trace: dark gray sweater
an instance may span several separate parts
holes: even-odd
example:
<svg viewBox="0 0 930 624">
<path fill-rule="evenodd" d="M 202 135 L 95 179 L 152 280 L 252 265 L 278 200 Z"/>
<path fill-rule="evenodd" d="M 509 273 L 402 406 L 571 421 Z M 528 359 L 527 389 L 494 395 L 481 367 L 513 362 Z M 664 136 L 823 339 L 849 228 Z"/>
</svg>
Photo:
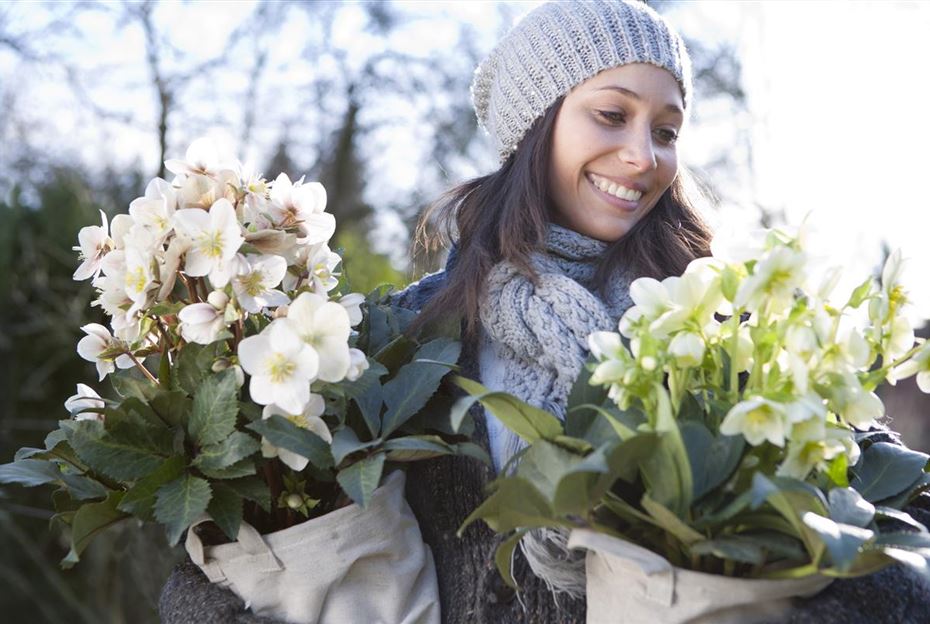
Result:
<svg viewBox="0 0 930 624">
<path fill-rule="evenodd" d="M 445 457 L 409 465 L 406 496 L 419 522 L 424 540 L 433 552 L 437 571 L 443 624 L 531 624 L 552 623 L 579 624 L 585 620 L 585 603 L 561 597 L 557 605 L 551 593 L 533 576 L 518 548 L 513 570 L 522 590 L 517 596 L 501 581 L 493 562 L 499 539 L 482 522 L 471 525 L 460 539 L 455 533 L 467 515 L 484 500 L 486 484 L 494 477 L 492 469 L 468 457 Z M 930 624 L 930 585 L 899 565 L 872 575 L 850 580 L 839 580 L 813 598 L 796 601 L 794 610 L 773 624 Z M 188 561 L 175 570 L 164 587 L 159 606 L 164 624 L 270 624 L 274 621 L 254 616 L 231 591 L 210 584 L 197 567 Z M 445 272 L 439 272 L 409 287 L 395 297 L 395 304 L 417 311 L 444 286 Z M 477 356 L 474 345 L 465 345 L 461 363 L 465 375 L 477 378 Z M 930 497 L 924 497 L 908 510 L 921 522 L 930 523 Z M 476 442 L 487 447 L 487 437 L 480 409 L 474 412 Z M 447 270 L 454 266 L 454 253 L 447 264 Z"/>
</svg>

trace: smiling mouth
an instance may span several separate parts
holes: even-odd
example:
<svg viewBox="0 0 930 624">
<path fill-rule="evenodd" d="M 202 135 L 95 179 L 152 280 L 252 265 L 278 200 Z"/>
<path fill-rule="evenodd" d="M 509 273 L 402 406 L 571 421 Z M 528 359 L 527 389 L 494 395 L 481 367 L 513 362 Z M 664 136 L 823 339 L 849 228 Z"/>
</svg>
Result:
<svg viewBox="0 0 930 624">
<path fill-rule="evenodd" d="M 588 178 L 592 183 L 596 187 L 603 192 L 623 200 L 634 202 L 642 198 L 643 193 L 634 189 L 630 189 L 613 181 L 603 178 L 592 173 L 588 173 Z"/>
</svg>

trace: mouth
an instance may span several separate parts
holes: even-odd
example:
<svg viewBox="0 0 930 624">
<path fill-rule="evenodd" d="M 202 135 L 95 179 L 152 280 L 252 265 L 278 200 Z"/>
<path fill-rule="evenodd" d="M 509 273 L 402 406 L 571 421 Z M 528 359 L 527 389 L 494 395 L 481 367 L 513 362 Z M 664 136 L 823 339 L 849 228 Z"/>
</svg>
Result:
<svg viewBox="0 0 930 624">
<path fill-rule="evenodd" d="M 610 203 L 623 209 L 631 211 L 638 207 L 644 193 L 640 190 L 627 187 L 612 180 L 597 175 L 592 173 L 587 173 L 586 177 L 591 184 L 596 189 L 597 193 Z"/>
</svg>

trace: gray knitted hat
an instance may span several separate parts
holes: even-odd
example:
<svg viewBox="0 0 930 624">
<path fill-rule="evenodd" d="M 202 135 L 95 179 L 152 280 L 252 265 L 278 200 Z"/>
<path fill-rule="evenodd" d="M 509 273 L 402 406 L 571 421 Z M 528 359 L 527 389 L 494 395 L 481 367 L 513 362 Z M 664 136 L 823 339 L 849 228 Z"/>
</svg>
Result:
<svg viewBox="0 0 930 624">
<path fill-rule="evenodd" d="M 480 126 L 489 133 L 503 162 L 513 153 L 529 128 L 560 97 L 582 82 L 603 70 L 630 63 L 649 63 L 668 70 L 678 81 L 687 109 L 692 88 L 690 60 L 682 39 L 654 10 L 639 1 L 605 0 L 564 0 L 547 3 L 530 12 L 500 42 L 476 70 L 471 88 L 472 100 Z"/>
</svg>

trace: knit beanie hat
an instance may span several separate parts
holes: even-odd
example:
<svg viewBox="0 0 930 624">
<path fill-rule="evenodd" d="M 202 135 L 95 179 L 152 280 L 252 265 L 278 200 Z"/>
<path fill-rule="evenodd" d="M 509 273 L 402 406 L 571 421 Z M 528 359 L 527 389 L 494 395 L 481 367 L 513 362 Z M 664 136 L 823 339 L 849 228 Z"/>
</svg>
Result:
<svg viewBox="0 0 930 624">
<path fill-rule="evenodd" d="M 546 3 L 529 13 L 503 38 L 476 70 L 471 88 L 472 100 L 480 126 L 489 133 L 503 162 L 514 152 L 528 129 L 560 97 L 585 80 L 606 69 L 631 63 L 649 63 L 668 70 L 678 82 L 687 109 L 692 88 L 690 60 L 682 39 L 655 11 L 642 2 L 618 0 L 564 0 Z"/>
</svg>

